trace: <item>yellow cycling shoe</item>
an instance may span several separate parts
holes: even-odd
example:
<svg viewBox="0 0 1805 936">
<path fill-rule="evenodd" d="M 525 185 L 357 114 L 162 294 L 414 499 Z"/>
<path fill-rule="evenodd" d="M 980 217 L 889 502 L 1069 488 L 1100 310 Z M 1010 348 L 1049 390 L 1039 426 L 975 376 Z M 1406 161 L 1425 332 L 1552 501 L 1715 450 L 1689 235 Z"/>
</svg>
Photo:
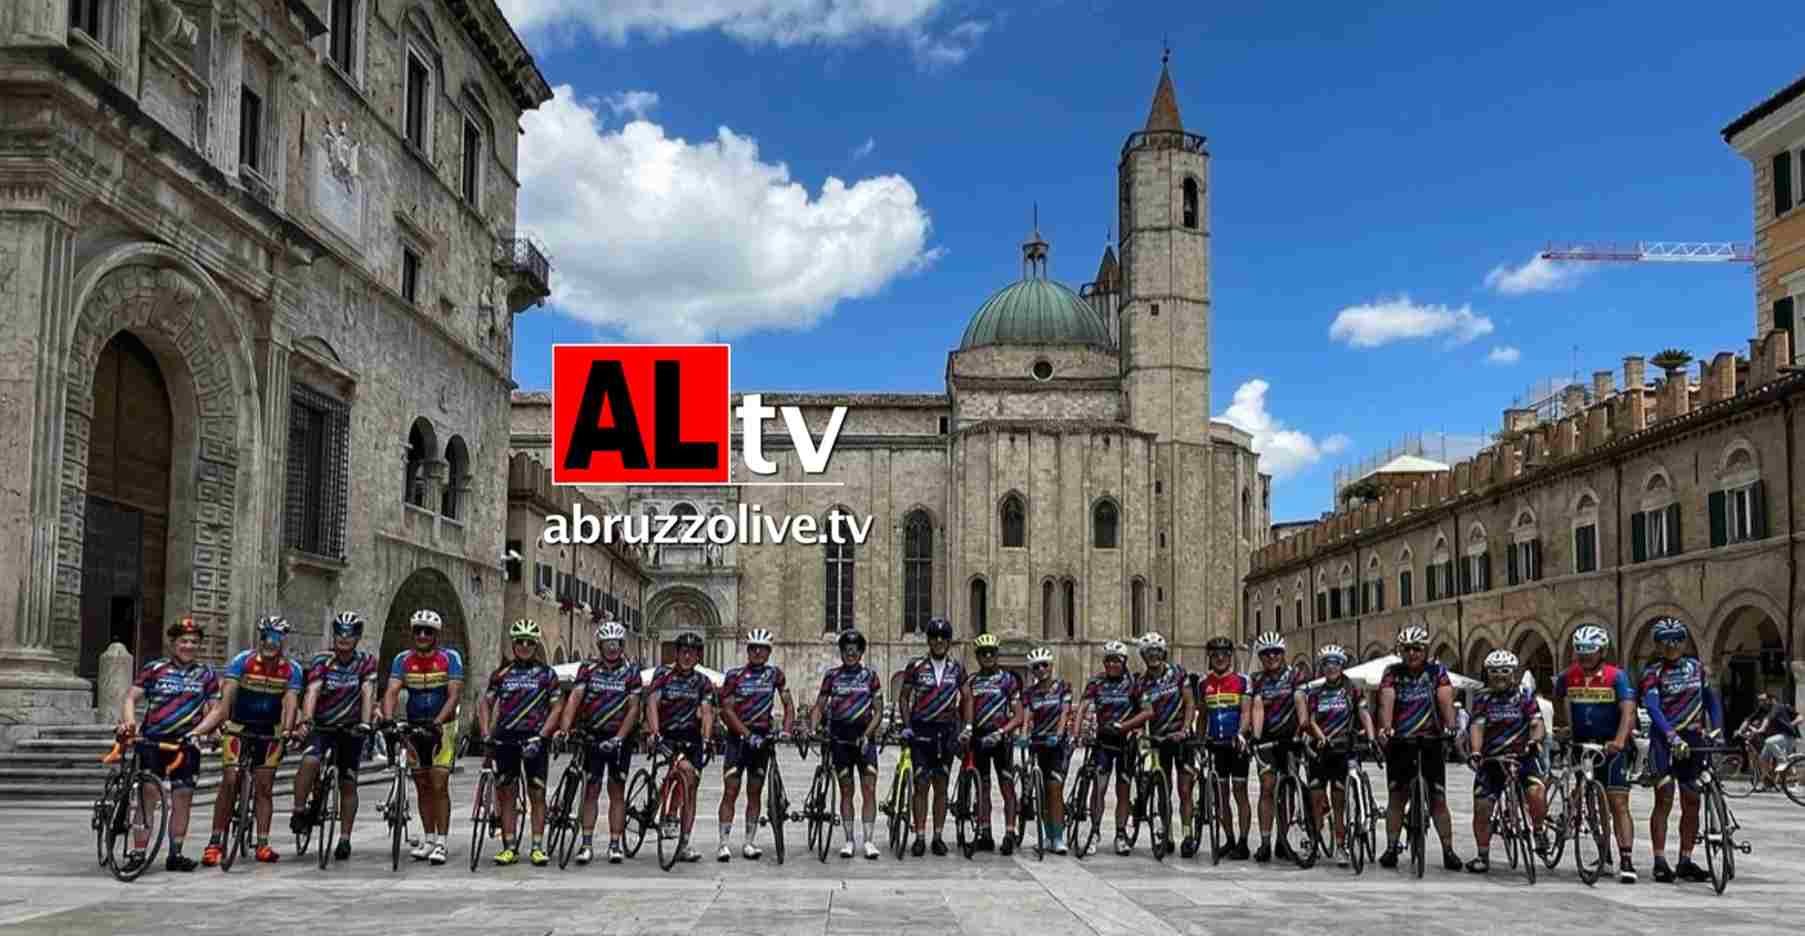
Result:
<svg viewBox="0 0 1805 936">
<path fill-rule="evenodd" d="M 513 848 L 505 848 L 495 855 L 493 860 L 496 865 L 504 866 L 516 864 L 519 859 L 517 850 Z"/>
<path fill-rule="evenodd" d="M 531 850 L 529 859 L 534 866 L 546 866 L 549 862 L 549 857 L 543 849 L 535 847 Z"/>
</svg>

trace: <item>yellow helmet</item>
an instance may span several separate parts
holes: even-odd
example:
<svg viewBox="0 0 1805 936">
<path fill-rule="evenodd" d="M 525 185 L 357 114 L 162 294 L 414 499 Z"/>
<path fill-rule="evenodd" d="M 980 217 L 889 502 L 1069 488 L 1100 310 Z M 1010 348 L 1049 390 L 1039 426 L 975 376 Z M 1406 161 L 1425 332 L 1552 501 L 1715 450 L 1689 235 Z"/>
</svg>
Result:
<svg viewBox="0 0 1805 936">
<path fill-rule="evenodd" d="M 999 640 L 995 635 L 986 633 L 978 636 L 974 639 L 973 644 L 974 648 L 979 651 L 988 650 L 997 650 L 999 646 Z"/>
</svg>

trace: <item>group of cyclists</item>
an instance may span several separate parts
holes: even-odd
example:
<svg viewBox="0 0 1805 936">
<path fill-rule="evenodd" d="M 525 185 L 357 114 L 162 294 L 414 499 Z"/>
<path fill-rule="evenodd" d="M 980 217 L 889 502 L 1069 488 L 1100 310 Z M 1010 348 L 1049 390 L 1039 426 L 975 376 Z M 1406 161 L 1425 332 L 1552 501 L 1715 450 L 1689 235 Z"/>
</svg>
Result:
<svg viewBox="0 0 1805 936">
<path fill-rule="evenodd" d="M 1200 748 L 1224 783 L 1213 811 L 1222 828 L 1216 858 L 1265 862 L 1295 858 L 1272 830 L 1292 822 L 1275 782 L 1303 758 L 1316 822 L 1333 816 L 1322 844 L 1345 867 L 1353 844 L 1342 841 L 1343 780 L 1367 746 L 1382 751 L 1389 793 L 1382 867 L 1397 867 L 1408 790 L 1421 771 L 1446 869 L 1488 872 L 1491 802 L 1515 783 L 1540 836 L 1550 731 L 1512 653 L 1498 650 L 1484 660 L 1485 686 L 1470 699 L 1467 748 L 1474 775 L 1473 859 L 1457 856 L 1446 800 L 1446 750 L 1457 730 L 1452 674 L 1429 654 L 1431 634 L 1420 624 L 1404 627 L 1375 694 L 1346 675 L 1350 654 L 1339 645 L 1320 648 L 1314 682 L 1289 665 L 1283 636 L 1264 632 L 1252 644 L 1258 667 L 1236 671 L 1234 641 L 1221 635 L 1206 642 L 1206 670 L 1189 674 L 1157 632 L 1136 639 L 1142 670 L 1131 673 L 1129 645 L 1112 640 L 1103 647 L 1103 668 L 1077 693 L 1055 674 L 1051 648 L 1032 650 L 1026 680 L 1001 665 L 995 635 L 974 638 L 975 671 L 952 654 L 953 626 L 936 617 L 926 627 L 927 650 L 898 673 L 894 741 L 907 745 L 914 769 L 912 856 L 946 855 L 947 784 L 956 759 L 980 774 L 974 849 L 1010 855 L 1022 842 L 1015 774 L 1018 745 L 1038 768 L 1043 839 L 1057 855 L 1097 844 L 1065 841 L 1063 788 L 1075 747 L 1086 744 L 1097 777 L 1089 814 L 1099 818 L 1114 775 L 1117 855 L 1129 855 L 1130 787 L 1143 737 L 1177 791 L 1186 859 L 1201 849 L 1192 821 Z M 878 751 L 886 720 L 882 679 L 864 660 L 868 641 L 856 630 L 838 635 L 839 665 L 824 673 L 801 735 L 784 671 L 769 662 L 774 637 L 762 627 L 747 634 L 745 664 L 728 670 L 718 687 L 698 666 L 704 645 L 698 635 L 680 635 L 673 663 L 657 667 L 648 683 L 625 653 L 626 630 L 608 618 L 595 628 L 598 656 L 582 663 L 567 689 L 545 661 L 539 624 L 523 618 L 509 628 L 510 653 L 490 676 L 476 718 L 482 751 L 497 769 L 503 843 L 494 863 L 545 865 L 545 786 L 553 746 L 564 741 L 584 765 L 578 865 L 592 862 L 602 788 L 609 794 L 607 860 L 624 860 L 625 786 L 635 750 L 667 752 L 686 792 L 680 816 L 661 817 L 690 840 L 700 776 L 717 747 L 725 754 L 717 860 L 729 861 L 739 793 L 747 793 L 740 855 L 758 860 L 763 783 L 779 740 L 811 736 L 822 743 L 838 781 L 844 857 L 876 858 Z M 118 730 L 173 790 L 168 870 L 192 871 L 197 864 L 183 853 L 200 739 L 221 733 L 225 771 L 201 865 L 218 864 L 236 787 L 248 767 L 255 785 L 257 861 L 281 860 L 269 842 L 274 774 L 288 745 L 303 749 L 290 824 L 301 835 L 321 755 L 330 748 L 340 770 L 343 833 L 332 857 L 345 861 L 356 810 L 356 771 L 372 731 L 387 732 L 411 745 L 424 834 L 411 857 L 444 865 L 450 812 L 448 788 L 466 668 L 458 651 L 438 645 L 444 621 L 423 609 L 411 617 L 413 647 L 394 656 L 385 698 L 376 700 L 377 659 L 359 648 L 366 620 L 352 611 L 333 621 L 331 646 L 303 666 L 283 653 L 290 625 L 278 615 L 259 620 L 256 646 L 233 657 L 222 675 L 196 659 L 203 630 L 187 618 L 170 627 L 170 655 L 143 666 L 127 696 Z M 1554 703 L 1565 706 L 1572 741 L 1605 747 L 1596 775 L 1609 793 L 1622 882 L 1636 882 L 1628 791 L 1639 703 L 1650 719 L 1655 801 L 1649 824 L 1656 881 L 1710 879 L 1691 859 L 1699 825 L 1694 747 L 1721 742 L 1723 712 L 1681 620 L 1662 617 L 1652 628 L 1663 657 L 1633 689 L 1628 674 L 1607 660 L 1608 634 L 1594 625 L 1573 634 L 1574 663 L 1555 680 Z M 531 842 L 514 841 L 516 777 L 526 777 Z M 1677 789 L 1682 810 L 1677 866 L 1666 862 L 1667 823 Z M 1003 832 L 992 832 L 989 777 L 1001 791 Z M 1251 851 L 1251 778 L 1257 771 L 1259 847 Z M 686 843 L 679 859 L 698 862 L 701 853 Z M 127 861 L 144 861 L 144 835 Z M 178 742 L 184 758 L 158 745 Z"/>
</svg>

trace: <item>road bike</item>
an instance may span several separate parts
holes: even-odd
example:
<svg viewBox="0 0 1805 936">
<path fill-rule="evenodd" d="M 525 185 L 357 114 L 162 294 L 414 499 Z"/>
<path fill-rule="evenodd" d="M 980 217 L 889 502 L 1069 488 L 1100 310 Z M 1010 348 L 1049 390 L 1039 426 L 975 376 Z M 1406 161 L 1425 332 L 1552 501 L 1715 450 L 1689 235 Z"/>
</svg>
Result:
<svg viewBox="0 0 1805 936">
<path fill-rule="evenodd" d="M 1780 761 L 1776 766 L 1776 777 L 1783 793 L 1795 804 L 1805 807 L 1805 753 L 1794 753 Z"/>
<path fill-rule="evenodd" d="M 886 819 L 889 847 L 896 859 L 900 860 L 905 856 L 913 826 L 912 810 L 913 803 L 914 771 L 910 746 L 902 743 L 889 794 L 879 805 L 879 811 Z"/>
<path fill-rule="evenodd" d="M 173 774 L 181 767 L 189 753 L 182 743 L 121 739 L 100 762 L 117 765 L 107 780 L 101 796 L 91 807 L 91 826 L 95 834 L 98 860 L 120 882 L 133 882 L 155 861 L 165 840 L 172 789 L 170 783 L 142 765 L 143 747 L 153 745 L 159 750 L 176 754 L 164 773 Z M 155 807 L 149 804 L 144 789 L 154 785 L 158 792 Z M 145 846 L 136 847 L 136 836 L 143 833 Z"/>
<path fill-rule="evenodd" d="M 1520 762 L 1519 756 L 1507 754 L 1481 758 L 1479 772 L 1494 768 L 1502 771 L 1504 780 L 1500 795 L 1493 800 L 1490 818 L 1491 834 L 1501 839 L 1510 869 L 1517 870 L 1519 862 L 1529 884 L 1535 884 L 1538 862 L 1532 824 L 1528 815 L 1522 782 L 1519 778 Z"/>
<path fill-rule="evenodd" d="M 1232 807 L 1229 802 L 1230 784 L 1219 772 L 1208 739 L 1196 738 L 1185 743 L 1187 757 L 1195 757 L 1198 766 L 1197 797 L 1190 837 L 1201 844 L 1207 831 L 1212 865 L 1219 864 L 1223 853 L 1222 844 L 1223 833 L 1222 822 L 1232 815 Z"/>
<path fill-rule="evenodd" d="M 1314 793 L 1305 793 L 1312 812 L 1311 829 L 1319 829 L 1324 821 L 1335 822 L 1333 802 L 1336 793 L 1340 792 L 1342 800 L 1339 823 L 1328 840 L 1331 844 L 1337 837 L 1355 875 L 1362 874 L 1365 865 L 1376 857 L 1377 812 L 1370 781 L 1362 762 L 1364 743 L 1345 737 L 1332 741 L 1322 749 L 1311 754 L 1312 758 L 1341 757 L 1347 758 L 1347 768 L 1342 778 L 1330 781 L 1324 786 L 1327 799 L 1327 816 L 1315 816 Z M 1323 854 L 1333 854 L 1332 845 L 1324 845 L 1319 831 L 1315 836 Z"/>
<path fill-rule="evenodd" d="M 403 842 L 407 835 L 412 818 L 409 790 L 412 777 L 419 767 L 411 739 L 428 740 L 441 736 L 437 725 L 387 722 L 378 729 L 385 743 L 390 771 L 389 792 L 376 808 L 388 829 L 391 842 L 391 862 L 393 871 L 399 871 Z"/>
<path fill-rule="evenodd" d="M 255 789 L 257 772 L 268 769 L 272 775 L 272 787 L 274 770 L 260 766 L 268 758 L 266 745 L 287 743 L 282 737 L 227 730 L 222 733 L 238 740 L 240 753 L 237 759 L 238 765 L 227 769 L 237 775 L 233 809 L 229 812 L 225 838 L 226 847 L 219 866 L 223 872 L 228 871 L 242 854 L 254 851 L 256 828 Z"/>
<path fill-rule="evenodd" d="M 658 746 L 666 757 L 670 757 L 670 769 L 666 771 L 659 793 L 658 851 L 660 868 L 668 873 L 681 857 L 688 846 L 690 833 L 683 828 L 682 814 L 685 804 L 694 795 L 679 766 L 691 762 L 686 753 L 676 753 L 667 742 L 661 741 Z M 705 766 L 705 762 L 693 765 L 699 773 Z"/>
<path fill-rule="evenodd" d="M 807 825 L 807 850 L 816 854 L 822 863 L 826 862 L 833 836 L 833 830 L 840 821 L 839 813 L 832 808 L 832 795 L 835 788 L 834 773 L 831 762 L 832 740 L 825 735 L 816 739 L 820 744 L 819 761 L 813 773 L 809 789 L 799 811 L 789 818 Z M 798 747 L 803 759 L 808 759 L 807 739 L 798 739 Z"/>
<path fill-rule="evenodd" d="M 1134 777 L 1133 804 L 1130 811 L 1130 828 L 1127 837 L 1130 848 L 1137 844 L 1141 827 L 1147 826 L 1153 855 L 1159 862 L 1175 850 L 1171 840 L 1172 795 L 1171 782 L 1157 744 L 1146 735 L 1138 737 L 1137 768 Z"/>
<path fill-rule="evenodd" d="M 1736 835 L 1742 828 L 1729 807 L 1716 762 L 1717 757 L 1735 753 L 1736 748 L 1725 746 L 1694 746 L 1689 755 L 1700 762 L 1695 784 L 1700 794 L 1698 837 L 1705 847 L 1707 869 L 1715 892 L 1721 895 L 1735 874 L 1735 857 L 1737 853 L 1749 854 L 1752 848 L 1748 843 L 1736 841 Z"/>
<path fill-rule="evenodd" d="M 1422 737 L 1393 736 L 1391 745 L 1400 745 L 1411 752 L 1416 761 L 1415 777 L 1410 784 L 1404 823 L 1412 873 L 1419 879 L 1423 877 L 1427 860 L 1426 843 L 1427 829 L 1431 821 L 1429 793 L 1425 776 L 1425 762 L 1427 757 L 1446 758 L 1447 740 L 1440 736 Z"/>
<path fill-rule="evenodd" d="M 487 745 L 471 811 L 472 836 L 469 852 L 469 867 L 473 873 L 479 865 L 484 843 L 490 838 L 501 835 L 505 844 L 511 841 L 517 847 L 522 843 L 528 816 L 527 782 L 524 751 L 527 742 L 497 739 Z M 494 766 L 494 750 L 503 747 L 522 749 L 522 755 L 517 759 L 512 781 L 514 805 L 514 825 L 511 836 L 505 835 L 499 807 L 501 779 Z"/>
<path fill-rule="evenodd" d="M 565 869 L 575 851 L 580 832 L 580 797 L 586 784 L 585 757 L 592 744 L 598 743 L 594 737 L 582 729 L 573 729 L 558 745 L 567 756 L 565 768 L 545 808 L 546 843 L 549 855 L 556 858 L 560 869 Z"/>
<path fill-rule="evenodd" d="M 1093 737 L 1086 741 L 1087 753 L 1067 793 L 1065 813 L 1066 836 L 1072 855 L 1081 860 L 1087 856 L 1100 837 L 1101 817 L 1092 815 L 1092 791 L 1099 781 L 1097 760 L 1100 748 Z"/>
<path fill-rule="evenodd" d="M 1614 813 L 1604 784 L 1596 779 L 1595 773 L 1609 757 L 1606 745 L 1586 742 L 1570 743 L 1565 766 L 1547 791 L 1546 818 L 1544 822 L 1548 843 L 1542 854 L 1543 864 L 1551 870 L 1557 866 L 1568 841 L 1572 842 L 1576 870 L 1582 883 L 1592 887 L 1607 868 L 1612 849 Z"/>
<path fill-rule="evenodd" d="M 1017 828 L 1009 831 L 1021 839 L 1028 822 L 1033 821 L 1037 830 L 1037 837 L 1034 849 L 1036 860 L 1044 860 L 1046 848 L 1046 826 L 1042 816 L 1045 795 L 1044 776 L 1026 738 L 1022 737 L 1016 740 L 1016 748 L 1023 766 L 1019 774 L 1016 813 Z"/>
<path fill-rule="evenodd" d="M 784 824 L 788 817 L 789 805 L 780 770 L 776 747 L 788 738 L 781 734 L 764 742 L 770 746 L 770 753 L 766 760 L 766 777 L 764 783 L 766 803 L 763 815 L 759 817 L 759 822 L 770 827 L 773 837 L 775 862 L 781 866 L 785 859 Z"/>
<path fill-rule="evenodd" d="M 979 778 L 975 763 L 975 752 L 973 744 L 965 744 L 963 750 L 960 769 L 955 787 L 956 794 L 948 810 L 954 820 L 958 845 L 964 857 L 970 860 L 975 853 L 977 845 L 975 824 L 976 816 L 976 796 L 979 785 Z"/>
<path fill-rule="evenodd" d="M 1295 863 L 1301 868 L 1309 868 L 1314 865 L 1321 850 L 1320 824 L 1315 814 L 1314 801 L 1303 773 L 1305 758 L 1311 756 L 1304 745 L 1294 739 L 1285 739 L 1254 745 L 1253 752 L 1263 765 L 1267 763 L 1270 753 L 1282 747 L 1289 747 L 1292 751 L 1285 770 L 1277 776 L 1274 789 L 1275 818 L 1279 820 L 1279 840 L 1291 854 Z"/>
<path fill-rule="evenodd" d="M 659 825 L 657 792 L 661 789 L 662 774 L 671 766 L 670 749 L 666 747 L 652 752 L 648 765 L 635 771 L 625 791 L 625 808 L 623 852 L 627 858 L 635 857 L 641 846 L 648 830 Z"/>
<path fill-rule="evenodd" d="M 326 869 L 341 829 L 344 815 L 340 785 L 341 769 L 337 761 L 338 740 L 348 736 L 356 736 L 360 742 L 367 736 L 354 726 L 341 727 L 322 727 L 315 730 L 321 735 L 323 748 L 314 784 L 302 812 L 306 825 L 296 836 L 297 855 L 305 855 L 317 833 L 318 840 L 317 868 Z"/>
</svg>

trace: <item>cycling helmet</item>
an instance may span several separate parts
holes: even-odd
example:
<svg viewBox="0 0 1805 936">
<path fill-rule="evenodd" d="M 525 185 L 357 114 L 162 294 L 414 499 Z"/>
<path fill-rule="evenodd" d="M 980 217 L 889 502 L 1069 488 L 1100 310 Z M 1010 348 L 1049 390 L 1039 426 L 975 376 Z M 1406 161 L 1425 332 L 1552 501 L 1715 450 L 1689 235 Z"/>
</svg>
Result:
<svg viewBox="0 0 1805 936">
<path fill-rule="evenodd" d="M 1168 646 L 1164 637 L 1156 632 L 1150 632 L 1139 638 L 1138 645 L 1140 653 L 1144 657 L 1151 653 L 1157 652 L 1164 655 L 1168 650 Z"/>
<path fill-rule="evenodd" d="M 511 626 L 509 630 L 510 639 L 515 641 L 528 640 L 539 641 L 542 637 L 541 627 L 534 620 L 522 618 L 515 621 Z"/>
<path fill-rule="evenodd" d="M 691 649 L 699 652 L 705 647 L 701 636 L 692 632 L 686 632 L 678 635 L 674 642 L 675 646 L 678 650 Z"/>
<path fill-rule="evenodd" d="M 443 620 L 437 612 L 429 609 L 422 609 L 415 612 L 411 618 L 411 628 L 428 628 L 436 631 L 443 628 Z"/>
<path fill-rule="evenodd" d="M 849 630 L 842 633 L 838 639 L 838 647 L 842 653 L 851 649 L 863 655 L 867 647 L 867 641 L 863 634 L 856 630 Z"/>
<path fill-rule="evenodd" d="M 1503 669 L 1515 671 L 1519 664 L 1518 656 L 1507 650 L 1500 649 L 1492 652 L 1486 656 L 1483 662 L 1484 669 L 1489 672 L 1493 670 Z"/>
<path fill-rule="evenodd" d="M 773 637 L 769 629 L 755 628 L 748 635 L 746 641 L 747 648 L 756 647 L 763 647 L 769 650 L 773 645 Z"/>
<path fill-rule="evenodd" d="M 258 620 L 257 631 L 260 639 L 282 641 L 289 635 L 291 629 L 287 620 L 280 615 L 267 615 Z"/>
<path fill-rule="evenodd" d="M 999 640 L 995 635 L 986 633 L 976 637 L 973 642 L 973 646 L 976 652 L 982 653 L 986 651 L 995 652 L 999 649 Z"/>
<path fill-rule="evenodd" d="M 175 622 L 167 629 L 167 636 L 172 640 L 190 636 L 200 639 L 204 639 L 206 631 L 191 617 L 182 617 Z"/>
<path fill-rule="evenodd" d="M 1045 664 L 1051 665 L 1054 658 L 1053 650 L 1043 647 L 1032 650 L 1027 656 L 1027 661 L 1030 666 Z"/>
<path fill-rule="evenodd" d="M 1205 645 L 1206 651 L 1211 653 L 1220 652 L 1232 653 L 1234 649 L 1233 641 L 1227 637 L 1218 636 L 1207 641 Z"/>
<path fill-rule="evenodd" d="M 1345 666 L 1349 658 L 1348 650 L 1339 645 L 1331 644 L 1321 648 L 1318 652 L 1319 662 L 1326 665 L 1332 662 L 1339 666 Z"/>
<path fill-rule="evenodd" d="M 1267 631 L 1256 637 L 1253 648 L 1257 654 L 1263 654 L 1272 651 L 1284 652 L 1285 644 L 1281 635 L 1273 631 Z"/>
<path fill-rule="evenodd" d="M 1408 625 L 1398 633 L 1396 643 L 1399 648 L 1412 647 L 1427 647 L 1430 637 L 1427 628 L 1420 625 Z"/>
<path fill-rule="evenodd" d="M 1587 654 L 1599 652 L 1605 649 L 1609 643 L 1608 633 L 1601 627 L 1596 625 L 1586 625 L 1579 628 L 1575 633 L 1572 640 L 1574 651 L 1579 654 Z"/>
<path fill-rule="evenodd" d="M 1128 647 L 1120 641 L 1111 640 L 1105 643 L 1103 650 L 1103 656 L 1106 661 L 1112 658 L 1118 658 L 1126 662 L 1128 655 Z"/>
<path fill-rule="evenodd" d="M 626 637 L 626 630 L 623 625 L 611 620 L 602 622 L 595 630 L 595 638 L 598 644 L 610 641 L 624 641 Z"/>
<path fill-rule="evenodd" d="M 1677 617 L 1669 616 L 1662 616 L 1653 622 L 1653 637 L 1656 642 L 1665 644 L 1685 642 L 1689 633 L 1687 625 Z"/>
<path fill-rule="evenodd" d="M 366 622 L 362 615 L 355 612 L 343 612 L 335 618 L 333 626 L 333 634 L 335 638 L 362 638 Z"/>
<path fill-rule="evenodd" d="M 949 620 L 942 618 L 933 618 L 928 623 L 926 629 L 926 639 L 931 640 L 940 639 L 953 640 L 953 627 Z"/>
</svg>

